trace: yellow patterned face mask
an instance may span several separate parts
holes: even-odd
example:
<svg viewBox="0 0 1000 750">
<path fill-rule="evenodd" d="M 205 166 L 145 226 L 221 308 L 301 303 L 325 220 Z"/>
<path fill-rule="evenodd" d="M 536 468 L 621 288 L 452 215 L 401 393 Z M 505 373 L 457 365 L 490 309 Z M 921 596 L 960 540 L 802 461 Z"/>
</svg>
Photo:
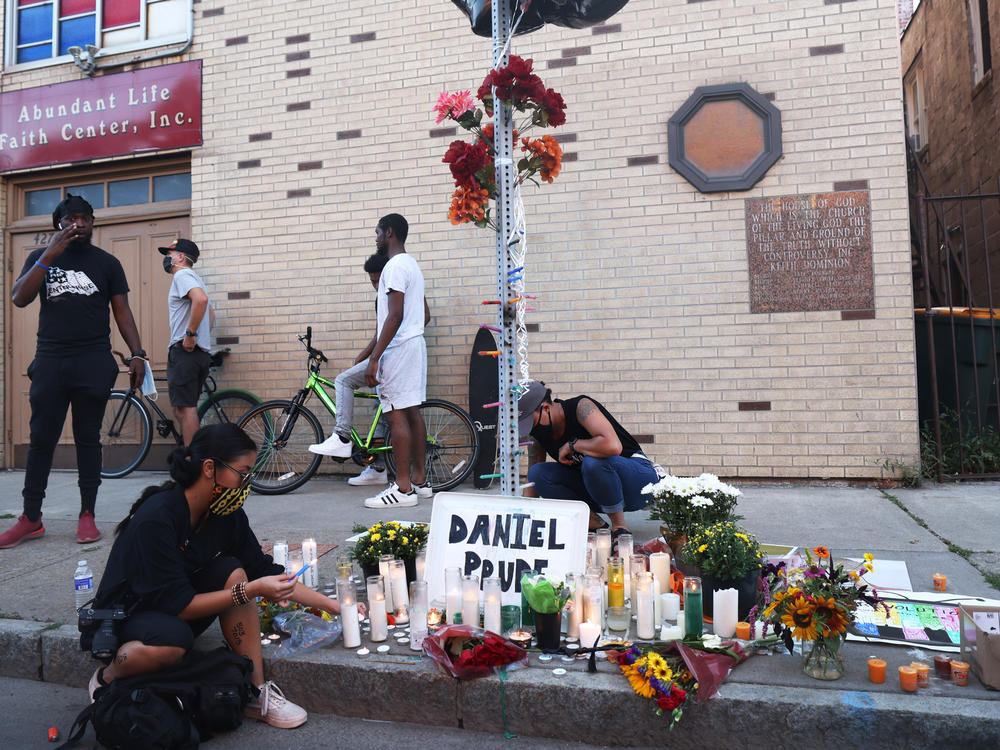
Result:
<svg viewBox="0 0 1000 750">
<path fill-rule="evenodd" d="M 240 485 L 235 488 L 224 487 L 216 483 L 213 490 L 213 496 L 209 506 L 209 510 L 213 515 L 223 516 L 231 514 L 243 506 L 250 492 L 250 482 L 253 476 L 249 473 L 244 473 L 217 459 L 216 461 L 240 476 L 241 480 Z"/>
</svg>

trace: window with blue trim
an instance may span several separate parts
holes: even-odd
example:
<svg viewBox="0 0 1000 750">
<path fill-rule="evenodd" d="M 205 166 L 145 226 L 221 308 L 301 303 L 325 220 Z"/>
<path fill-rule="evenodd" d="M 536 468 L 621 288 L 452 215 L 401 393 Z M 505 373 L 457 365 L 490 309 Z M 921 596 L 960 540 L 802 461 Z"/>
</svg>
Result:
<svg viewBox="0 0 1000 750">
<path fill-rule="evenodd" d="M 131 49 L 155 45 L 160 40 L 183 38 L 188 28 L 188 21 L 191 11 L 191 0 L 17 0 L 8 19 L 14 26 L 15 49 L 11 51 L 11 64 L 29 63 L 67 55 L 69 47 L 93 45 L 104 51 L 112 52 L 118 49 Z"/>
</svg>

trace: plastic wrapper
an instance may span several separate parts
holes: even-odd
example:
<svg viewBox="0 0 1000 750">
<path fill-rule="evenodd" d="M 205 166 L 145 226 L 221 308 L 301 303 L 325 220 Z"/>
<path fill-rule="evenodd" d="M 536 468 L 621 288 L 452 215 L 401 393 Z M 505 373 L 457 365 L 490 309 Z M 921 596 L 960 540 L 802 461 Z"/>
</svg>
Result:
<svg viewBox="0 0 1000 750">
<path fill-rule="evenodd" d="M 340 622 L 327 621 L 320 617 L 302 610 L 296 610 L 275 615 L 272 626 L 276 632 L 284 633 L 289 636 L 282 640 L 269 656 L 274 661 L 305 653 L 333 643 L 339 638 L 342 632 L 342 626 Z"/>
<path fill-rule="evenodd" d="M 486 676 L 499 668 L 515 669 L 527 664 L 528 658 L 526 651 L 498 635 L 479 627 L 458 624 L 446 626 L 423 640 L 423 651 L 446 673 L 458 679 L 468 679 Z"/>
<path fill-rule="evenodd" d="M 725 648 L 736 654 L 736 658 L 726 653 L 711 651 L 705 651 L 687 646 L 682 642 L 676 642 L 672 645 L 680 654 L 685 663 L 698 682 L 697 702 L 705 702 L 715 695 L 719 687 L 728 675 L 730 670 L 747 658 L 743 648 L 735 642 L 728 642 L 723 644 Z"/>
<path fill-rule="evenodd" d="M 627 4 L 628 0 L 514 0 L 515 19 L 518 14 L 518 5 L 524 9 L 523 16 L 516 31 L 518 35 L 537 30 L 547 23 L 568 28 L 584 28 L 604 22 Z M 451 0 L 468 17 L 474 33 L 481 36 L 491 37 L 492 13 L 490 0 Z"/>
</svg>

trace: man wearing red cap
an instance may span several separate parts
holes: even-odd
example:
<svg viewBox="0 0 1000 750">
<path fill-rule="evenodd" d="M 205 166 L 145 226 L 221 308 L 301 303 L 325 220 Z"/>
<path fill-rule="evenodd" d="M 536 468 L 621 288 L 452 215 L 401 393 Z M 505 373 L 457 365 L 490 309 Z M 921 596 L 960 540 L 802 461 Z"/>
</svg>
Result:
<svg viewBox="0 0 1000 750">
<path fill-rule="evenodd" d="M 200 255 L 198 246 L 191 240 L 179 238 L 168 246 L 157 248 L 163 256 L 163 269 L 173 277 L 168 297 L 169 320 L 171 331 L 167 367 L 168 395 L 178 421 L 185 446 L 189 444 L 199 425 L 197 403 L 210 367 L 210 331 L 213 313 L 204 283 L 192 267 Z"/>
<path fill-rule="evenodd" d="M 68 193 L 53 212 L 54 237 L 47 247 L 31 252 L 12 290 L 13 305 L 26 308 L 36 297 L 41 298 L 35 358 L 29 368 L 30 436 L 23 492 L 23 513 L 13 527 L 0 535 L 0 550 L 44 536 L 41 509 L 54 454 L 68 411 L 71 407 L 81 500 L 76 541 L 82 544 L 101 539 L 94 516 L 101 466 L 100 428 L 109 395 L 119 371 L 111 351 L 109 310 L 132 354 L 129 371 L 132 388 L 142 381 L 146 357 L 127 297 L 129 289 L 121 263 L 112 255 L 91 244 L 94 222 L 93 209 L 85 199 Z"/>
</svg>

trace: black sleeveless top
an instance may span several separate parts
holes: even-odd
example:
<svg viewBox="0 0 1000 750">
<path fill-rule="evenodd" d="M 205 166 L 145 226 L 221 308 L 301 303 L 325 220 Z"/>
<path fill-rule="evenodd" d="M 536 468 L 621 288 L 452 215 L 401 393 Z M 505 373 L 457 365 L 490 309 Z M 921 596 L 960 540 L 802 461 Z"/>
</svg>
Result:
<svg viewBox="0 0 1000 750">
<path fill-rule="evenodd" d="M 586 398 L 592 401 L 611 424 L 622 446 L 620 455 L 629 457 L 636 453 L 641 453 L 641 447 L 633 436 L 623 428 L 601 403 L 591 397 L 585 395 L 581 395 L 570 399 L 554 399 L 563 406 L 565 417 L 565 429 L 562 438 L 558 440 L 539 441 L 546 453 L 554 459 L 558 461 L 559 451 L 562 445 L 575 438 L 582 439 L 589 439 L 593 437 L 579 422 L 577 418 L 577 408 L 581 399 Z"/>
</svg>

